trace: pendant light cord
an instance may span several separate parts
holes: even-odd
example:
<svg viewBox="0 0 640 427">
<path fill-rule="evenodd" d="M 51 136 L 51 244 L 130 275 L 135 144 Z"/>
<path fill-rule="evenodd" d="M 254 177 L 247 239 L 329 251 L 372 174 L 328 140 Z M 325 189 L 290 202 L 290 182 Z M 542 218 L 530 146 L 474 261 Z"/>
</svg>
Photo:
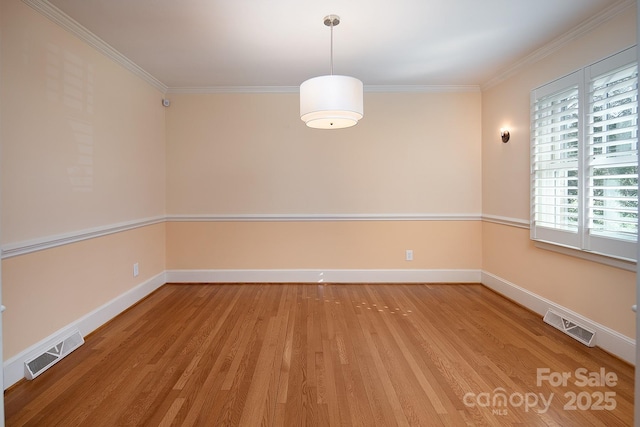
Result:
<svg viewBox="0 0 640 427">
<path fill-rule="evenodd" d="M 334 28 L 333 21 L 332 20 L 330 27 L 331 35 L 331 39 L 330 58 L 330 74 L 333 75 L 333 26 Z"/>
</svg>

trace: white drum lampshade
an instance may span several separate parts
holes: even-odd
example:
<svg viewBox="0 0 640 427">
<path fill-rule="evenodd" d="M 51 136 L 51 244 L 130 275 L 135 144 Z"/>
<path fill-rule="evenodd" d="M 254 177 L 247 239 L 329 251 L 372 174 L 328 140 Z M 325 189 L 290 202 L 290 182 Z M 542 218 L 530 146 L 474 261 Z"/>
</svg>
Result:
<svg viewBox="0 0 640 427">
<path fill-rule="evenodd" d="M 354 126 L 363 116 L 363 83 L 358 79 L 353 77 L 337 75 L 326 75 L 309 79 L 302 83 L 300 87 L 300 116 L 308 127 L 322 129 L 336 129 Z"/>
<path fill-rule="evenodd" d="M 309 79 L 300 84 L 300 117 L 308 127 L 322 129 L 336 129 L 354 126 L 363 116 L 363 84 L 358 78 L 333 74 L 333 28 L 341 22 L 338 15 L 329 15 L 324 18 L 324 24 L 331 28 L 331 36 L 330 75 L 326 75 Z"/>
</svg>

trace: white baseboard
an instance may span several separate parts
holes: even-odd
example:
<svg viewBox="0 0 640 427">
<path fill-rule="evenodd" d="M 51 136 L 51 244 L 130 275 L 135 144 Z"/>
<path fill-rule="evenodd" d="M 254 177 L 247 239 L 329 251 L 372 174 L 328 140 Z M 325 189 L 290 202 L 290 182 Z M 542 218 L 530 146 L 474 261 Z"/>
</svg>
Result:
<svg viewBox="0 0 640 427">
<path fill-rule="evenodd" d="M 543 316 L 549 308 L 559 313 L 575 319 L 585 326 L 590 328 L 596 332 L 596 345 L 606 351 L 635 366 L 636 348 L 636 341 L 605 326 L 583 316 L 569 309 L 540 296 L 492 274 L 487 272 L 482 272 L 482 276 L 481 281 L 483 285 L 533 311 Z"/>
<path fill-rule="evenodd" d="M 481 277 L 481 270 L 402 270 L 398 269 L 384 270 L 270 270 L 168 270 L 166 278 L 169 283 L 323 283 L 460 283 L 480 283 Z"/>
<path fill-rule="evenodd" d="M 128 308 L 166 283 L 166 273 L 162 272 L 128 291 L 105 304 L 26 349 L 3 363 L 4 385 L 5 390 L 12 385 L 24 378 L 24 362 L 38 353 L 43 349 L 58 341 L 60 336 L 67 334 L 70 330 L 78 329 L 83 336 L 92 332 Z"/>
</svg>

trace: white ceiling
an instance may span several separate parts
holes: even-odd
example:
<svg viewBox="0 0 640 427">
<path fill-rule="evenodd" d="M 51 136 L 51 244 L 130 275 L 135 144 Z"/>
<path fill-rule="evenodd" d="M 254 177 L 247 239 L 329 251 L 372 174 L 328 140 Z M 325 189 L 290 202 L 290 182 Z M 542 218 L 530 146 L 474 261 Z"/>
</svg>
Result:
<svg viewBox="0 0 640 427">
<path fill-rule="evenodd" d="M 335 14 L 341 16 L 341 24 L 334 29 L 334 73 L 356 76 L 367 86 L 415 85 L 482 85 L 514 63 L 600 13 L 630 1 L 622 0 L 322 0 L 48 0 L 51 4 L 78 22 L 169 88 L 241 87 L 252 86 L 297 86 L 308 78 L 329 73 L 330 29 L 323 24 L 324 15 Z"/>
</svg>

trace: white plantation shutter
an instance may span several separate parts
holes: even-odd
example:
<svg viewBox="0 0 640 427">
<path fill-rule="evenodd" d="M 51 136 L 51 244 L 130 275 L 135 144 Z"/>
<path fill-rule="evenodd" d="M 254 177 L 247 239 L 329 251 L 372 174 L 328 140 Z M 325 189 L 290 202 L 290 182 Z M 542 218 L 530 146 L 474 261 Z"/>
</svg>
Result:
<svg viewBox="0 0 640 427">
<path fill-rule="evenodd" d="M 624 259 L 635 259 L 638 224 L 637 84 L 637 65 L 634 47 L 590 66 L 584 69 L 532 91 L 531 125 L 531 235 L 532 239 L 553 243 Z"/>
<path fill-rule="evenodd" d="M 579 145 L 580 121 L 579 94 L 580 76 L 576 72 L 532 92 L 532 150 L 531 154 L 532 166 L 532 235 L 539 240 L 554 242 L 573 247 L 579 246 L 579 209 Z"/>
<path fill-rule="evenodd" d="M 637 135 L 638 86 L 637 67 L 634 55 L 626 55 L 620 54 L 589 67 L 586 72 L 589 83 L 589 110 L 586 127 L 588 186 L 587 201 L 587 240 L 586 245 L 588 249 L 627 258 L 634 258 L 638 227 L 638 158 Z"/>
</svg>

